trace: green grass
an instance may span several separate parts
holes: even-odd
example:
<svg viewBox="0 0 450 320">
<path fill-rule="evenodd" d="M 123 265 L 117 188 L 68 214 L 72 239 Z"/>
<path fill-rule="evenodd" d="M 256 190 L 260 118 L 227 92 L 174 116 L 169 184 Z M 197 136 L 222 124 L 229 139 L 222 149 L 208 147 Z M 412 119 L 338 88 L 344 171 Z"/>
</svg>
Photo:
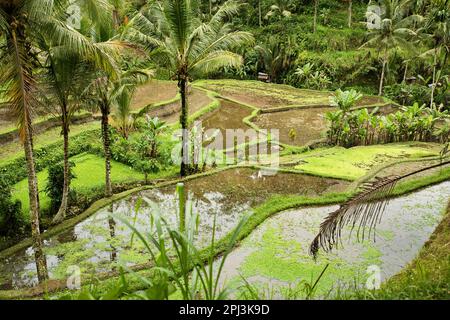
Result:
<svg viewBox="0 0 450 320">
<path fill-rule="evenodd" d="M 412 159 L 435 156 L 439 155 L 439 148 L 433 145 L 427 145 L 429 148 L 414 144 L 387 144 L 389 145 L 360 146 L 347 149 L 342 147 L 335 147 L 327 149 L 319 149 L 299 155 L 289 156 L 302 163 L 295 166 L 296 169 L 306 173 L 327 177 L 339 178 L 352 181 L 362 177 L 370 171 L 374 166 L 378 165 L 385 164 L 399 158 L 408 158 Z"/>
<path fill-rule="evenodd" d="M 74 190 L 81 193 L 86 192 L 93 188 L 103 186 L 105 177 L 104 159 L 95 155 L 84 153 L 71 158 L 75 165 L 74 172 L 76 176 L 71 185 Z M 113 183 L 136 181 L 144 180 L 144 175 L 123 164 L 113 161 L 112 162 L 111 179 Z M 24 217 L 29 218 L 28 178 L 14 185 L 13 198 L 21 201 Z M 44 170 L 37 174 L 40 193 L 40 204 L 42 209 L 48 208 L 50 204 L 50 200 L 44 191 L 47 181 L 48 171 Z"/>
</svg>

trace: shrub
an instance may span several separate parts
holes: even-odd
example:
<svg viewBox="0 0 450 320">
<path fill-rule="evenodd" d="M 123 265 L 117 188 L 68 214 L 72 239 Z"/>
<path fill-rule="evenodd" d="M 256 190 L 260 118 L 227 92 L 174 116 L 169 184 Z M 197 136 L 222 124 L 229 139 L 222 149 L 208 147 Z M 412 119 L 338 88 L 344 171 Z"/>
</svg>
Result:
<svg viewBox="0 0 450 320">
<path fill-rule="evenodd" d="M 100 137 L 100 130 L 98 129 L 82 133 L 76 136 L 71 138 L 69 150 L 69 156 L 71 157 L 86 152 L 102 155 L 102 149 Z M 63 142 L 57 142 L 35 150 L 34 154 L 35 156 L 36 171 L 38 172 L 63 160 Z M 1 167 L 0 168 L 0 179 L 2 179 L 11 186 L 28 177 L 25 157 L 23 156 L 11 161 Z"/>
<path fill-rule="evenodd" d="M 60 162 L 54 165 L 53 165 L 48 168 L 48 178 L 47 185 L 45 191 L 51 200 L 50 210 L 50 214 L 53 214 L 57 212 L 61 204 L 62 197 L 63 193 L 64 177 L 64 166 L 62 162 Z M 70 162 L 69 169 L 69 176 L 70 180 L 76 177 L 75 176 L 72 170 L 76 163 Z M 70 198 L 74 200 L 74 193 L 70 190 Z"/>
<path fill-rule="evenodd" d="M 18 200 L 12 201 L 11 188 L 3 179 L 0 179 L 0 236 L 5 237 L 10 237 L 15 236 L 24 232 L 25 226 L 25 222 L 22 215 L 21 204 Z"/>
<path fill-rule="evenodd" d="M 384 95 L 389 98 L 403 105 L 411 105 L 415 102 L 422 104 L 429 104 L 431 97 L 431 89 L 425 85 L 415 84 L 407 84 L 401 83 L 388 86 L 384 87 Z"/>
</svg>

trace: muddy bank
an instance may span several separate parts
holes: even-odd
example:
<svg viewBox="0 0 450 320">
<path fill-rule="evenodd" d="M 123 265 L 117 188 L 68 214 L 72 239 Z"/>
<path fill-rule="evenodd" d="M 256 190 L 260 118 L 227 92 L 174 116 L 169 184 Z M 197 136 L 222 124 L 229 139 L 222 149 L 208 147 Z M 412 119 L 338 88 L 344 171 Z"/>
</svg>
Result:
<svg viewBox="0 0 450 320">
<path fill-rule="evenodd" d="M 147 116 L 148 115 L 152 117 L 157 117 L 164 121 L 168 123 L 175 123 L 179 121 L 181 110 L 181 102 L 179 99 L 178 101 L 165 105 L 158 107 L 147 112 Z M 213 100 L 203 91 L 198 89 L 192 89 L 188 95 L 188 105 L 189 115 L 192 115 L 196 112 L 204 108 L 210 104 Z"/>
<path fill-rule="evenodd" d="M 241 87 L 236 88 L 228 85 L 212 84 L 209 83 L 203 86 L 210 90 L 217 92 L 222 96 L 245 104 L 249 104 L 260 109 L 264 109 L 292 105 L 316 105 L 329 104 L 328 94 L 330 93 L 318 91 L 297 89 L 292 87 L 272 84 L 263 87 L 259 84 L 248 84 L 244 83 Z"/>
<path fill-rule="evenodd" d="M 224 139 L 226 138 L 226 130 L 234 130 L 239 129 L 246 130 L 251 128 L 242 121 L 247 117 L 251 115 L 252 109 L 246 107 L 230 101 L 226 100 L 220 100 L 220 107 L 212 112 L 207 114 L 200 119 L 202 126 L 204 131 L 211 129 L 219 129 Z"/>
<path fill-rule="evenodd" d="M 326 111 L 327 112 L 336 110 L 333 108 L 303 108 L 299 109 L 293 109 L 274 113 L 260 114 L 252 121 L 259 127 L 265 129 L 279 129 L 279 141 L 282 143 L 299 146 L 305 145 L 313 141 L 325 137 L 327 126 L 327 122 L 325 118 Z"/>
<path fill-rule="evenodd" d="M 35 124 L 33 126 L 33 133 L 36 135 L 61 125 L 61 120 L 58 118 L 52 118 Z M 0 144 L 4 144 L 9 143 L 15 141 L 19 139 L 18 130 L 14 128 L 14 130 L 1 134 L 0 135 Z M 77 124 L 81 124 L 89 122 L 94 121 L 94 118 L 92 114 L 83 114 L 81 115 L 76 115 L 72 116 L 71 123 L 76 125 Z"/>
<path fill-rule="evenodd" d="M 178 88 L 176 82 L 162 81 L 153 80 L 137 88 L 133 96 L 131 104 L 133 110 L 138 110 L 146 106 L 163 101 L 166 101 L 176 97 L 178 92 Z"/>
</svg>

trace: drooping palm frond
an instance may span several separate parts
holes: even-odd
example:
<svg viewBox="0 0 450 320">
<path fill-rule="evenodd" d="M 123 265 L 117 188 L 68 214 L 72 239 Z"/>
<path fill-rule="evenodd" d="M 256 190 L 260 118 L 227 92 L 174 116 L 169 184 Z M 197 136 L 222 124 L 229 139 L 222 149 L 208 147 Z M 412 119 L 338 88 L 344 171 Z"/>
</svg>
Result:
<svg viewBox="0 0 450 320">
<path fill-rule="evenodd" d="M 310 253 L 316 258 L 320 247 L 326 252 L 330 251 L 340 243 L 343 227 L 350 226 L 352 231 L 357 227 L 357 239 L 360 241 L 375 235 L 375 227 L 380 221 L 387 205 L 390 199 L 390 195 L 398 182 L 416 174 L 429 170 L 450 164 L 449 160 L 408 173 L 404 175 L 377 179 L 373 182 L 367 183 L 363 186 L 363 191 L 350 199 L 335 211 L 329 214 L 321 224 L 319 232 L 310 245 Z"/>
<path fill-rule="evenodd" d="M 29 46 L 24 36 L 15 30 L 10 30 L 6 40 L 6 47 L 2 59 L 3 68 L 0 77 L 0 83 L 4 83 L 4 94 L 8 104 L 16 120 L 19 131 L 19 136 L 23 142 L 26 133 L 32 133 L 32 120 L 36 109 L 39 104 L 37 97 L 38 86 L 32 72 L 33 66 L 33 61 L 30 61 L 28 50 Z"/>
<path fill-rule="evenodd" d="M 238 54 L 228 51 L 215 50 L 217 51 L 210 52 L 207 56 L 193 64 L 190 69 L 194 71 L 203 72 L 201 73 L 207 74 L 218 70 L 223 67 L 236 67 L 240 66 L 243 62 L 243 58 Z"/>
</svg>

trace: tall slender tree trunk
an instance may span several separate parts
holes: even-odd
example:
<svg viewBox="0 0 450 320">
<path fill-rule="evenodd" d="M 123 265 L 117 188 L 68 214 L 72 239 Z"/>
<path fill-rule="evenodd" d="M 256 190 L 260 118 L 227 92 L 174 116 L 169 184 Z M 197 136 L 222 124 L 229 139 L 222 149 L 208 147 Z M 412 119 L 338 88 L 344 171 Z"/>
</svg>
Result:
<svg viewBox="0 0 450 320">
<path fill-rule="evenodd" d="M 314 13 L 313 28 L 313 32 L 316 33 L 317 29 L 317 22 L 318 6 L 319 0 L 314 0 Z"/>
<path fill-rule="evenodd" d="M 259 27 L 263 26 L 262 25 L 262 16 L 261 1 L 263 0 L 258 0 L 258 11 Z"/>
<path fill-rule="evenodd" d="M 380 81 L 379 90 L 379 94 L 377 95 L 381 96 L 383 92 L 383 87 L 385 75 L 385 71 L 388 60 L 387 48 L 385 48 L 383 60 L 382 71 Z"/>
<path fill-rule="evenodd" d="M 408 68 L 408 64 L 409 64 L 407 60 L 405 63 L 405 68 L 404 72 L 403 81 L 401 82 L 406 83 Z"/>
<path fill-rule="evenodd" d="M 43 252 L 43 244 L 40 231 L 39 200 L 39 196 L 37 179 L 35 167 L 33 151 L 32 120 L 30 114 L 30 110 L 32 106 L 28 104 L 26 98 L 30 92 L 29 83 L 26 83 L 25 77 L 25 73 L 28 69 L 23 60 L 23 53 L 26 52 L 27 56 L 30 56 L 28 51 L 22 47 L 26 42 L 25 35 L 22 30 L 13 28 L 9 38 L 7 35 L 7 40 L 13 49 L 12 54 L 16 64 L 18 66 L 16 71 L 17 81 L 21 91 L 20 93 L 21 97 L 20 101 L 24 119 L 23 132 L 24 149 L 27 168 L 31 227 L 34 253 L 39 284 L 48 279 L 48 275 L 46 259 Z"/>
<path fill-rule="evenodd" d="M 109 124 L 109 116 L 110 110 L 108 102 L 103 102 L 103 105 L 101 107 L 102 117 L 101 121 L 103 145 L 105 157 L 105 197 L 112 197 L 112 188 L 110 175 L 111 173 L 111 156 L 110 147 Z"/>
<path fill-rule="evenodd" d="M 24 143 L 25 159 L 26 157 L 28 176 L 28 185 L 29 193 L 30 211 L 31 225 L 33 244 L 38 280 L 41 283 L 48 279 L 48 275 L 46 258 L 43 252 L 43 244 L 40 232 L 39 202 L 38 191 L 38 187 L 36 174 L 34 160 L 32 144 L 31 126 L 27 125 L 25 129 L 26 130 Z"/>
<path fill-rule="evenodd" d="M 63 185 L 63 192 L 60 207 L 52 222 L 55 224 L 62 222 L 65 219 L 68 205 L 69 190 L 70 184 L 70 178 L 69 155 L 69 120 L 67 106 L 63 103 L 62 112 L 62 123 L 63 145 L 64 150 L 63 163 L 63 174 L 64 178 Z"/>
<path fill-rule="evenodd" d="M 181 101 L 181 110 L 180 121 L 182 132 L 182 141 L 181 156 L 181 160 L 180 173 L 181 177 L 185 177 L 188 173 L 189 163 L 188 164 L 189 154 L 189 144 L 188 121 L 188 107 L 186 91 L 187 87 L 187 74 L 180 74 L 179 78 L 178 85 L 180 91 Z"/>
<path fill-rule="evenodd" d="M 352 0 L 348 0 L 349 3 L 348 8 L 348 27 L 351 28 L 352 24 Z"/>
<path fill-rule="evenodd" d="M 434 53 L 433 72 L 432 83 L 431 92 L 430 107 L 432 107 L 434 102 L 434 96 L 436 84 L 436 76 L 437 60 L 438 50 L 439 49 L 435 48 Z"/>
<path fill-rule="evenodd" d="M 110 253 L 110 261 L 113 263 L 117 261 L 117 249 L 115 245 L 114 246 L 114 241 L 116 237 L 116 223 L 115 221 L 111 216 L 108 220 L 109 230 L 111 242 L 110 243 L 111 252 Z M 111 215 L 113 212 L 113 205 L 111 205 L 108 209 Z M 117 268 L 113 267 L 113 271 Z"/>
</svg>

